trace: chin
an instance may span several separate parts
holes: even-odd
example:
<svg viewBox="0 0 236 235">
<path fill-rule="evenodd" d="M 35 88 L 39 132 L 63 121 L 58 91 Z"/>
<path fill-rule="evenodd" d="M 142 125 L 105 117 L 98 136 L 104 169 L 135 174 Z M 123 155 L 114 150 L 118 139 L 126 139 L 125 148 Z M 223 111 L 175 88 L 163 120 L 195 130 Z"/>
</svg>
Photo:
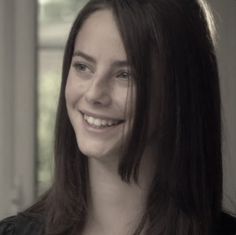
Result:
<svg viewBox="0 0 236 235">
<path fill-rule="evenodd" d="M 94 159 L 104 161 L 110 160 L 115 161 L 118 159 L 121 151 L 118 150 L 118 148 L 111 148 L 111 146 L 103 146 L 96 144 L 91 144 L 93 143 L 87 144 L 79 143 L 78 141 L 78 146 L 81 152 L 90 159 Z"/>
</svg>

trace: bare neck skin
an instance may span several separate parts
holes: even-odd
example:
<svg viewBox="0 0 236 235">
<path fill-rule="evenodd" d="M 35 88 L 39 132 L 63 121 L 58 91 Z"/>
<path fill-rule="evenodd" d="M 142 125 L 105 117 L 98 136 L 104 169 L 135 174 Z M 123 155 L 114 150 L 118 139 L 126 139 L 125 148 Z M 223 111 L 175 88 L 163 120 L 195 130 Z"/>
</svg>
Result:
<svg viewBox="0 0 236 235">
<path fill-rule="evenodd" d="M 117 172 L 117 164 L 104 163 L 97 159 L 89 158 L 89 175 L 90 179 L 88 220 L 85 228 L 84 235 L 111 235 L 127 235 L 132 234 L 138 225 L 145 210 L 145 205 L 149 188 L 154 172 L 152 161 L 150 156 L 146 152 L 141 163 L 140 174 L 139 179 L 140 177 L 139 185 L 132 183 L 128 184 L 122 181 Z"/>
</svg>

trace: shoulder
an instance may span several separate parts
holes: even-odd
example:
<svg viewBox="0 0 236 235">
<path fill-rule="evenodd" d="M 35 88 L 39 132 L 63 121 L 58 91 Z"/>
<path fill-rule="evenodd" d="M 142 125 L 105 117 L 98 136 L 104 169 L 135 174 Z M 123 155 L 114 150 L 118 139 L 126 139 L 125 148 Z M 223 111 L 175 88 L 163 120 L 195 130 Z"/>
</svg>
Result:
<svg viewBox="0 0 236 235">
<path fill-rule="evenodd" d="M 13 217 L 9 217 L 1 221 L 0 222 L 0 235 L 9 235 L 7 234 L 11 235 L 15 234 L 15 216 L 11 216 Z"/>
<path fill-rule="evenodd" d="M 29 216 L 21 213 L 17 215 L 9 217 L 1 221 L 0 222 L 0 235 L 39 235 L 42 233 L 44 225 L 43 220 L 39 217 L 37 217 Z"/>
<path fill-rule="evenodd" d="M 219 220 L 216 226 L 216 234 L 219 235 L 236 235 L 236 216 L 234 216 L 224 212 L 222 212 Z"/>
</svg>

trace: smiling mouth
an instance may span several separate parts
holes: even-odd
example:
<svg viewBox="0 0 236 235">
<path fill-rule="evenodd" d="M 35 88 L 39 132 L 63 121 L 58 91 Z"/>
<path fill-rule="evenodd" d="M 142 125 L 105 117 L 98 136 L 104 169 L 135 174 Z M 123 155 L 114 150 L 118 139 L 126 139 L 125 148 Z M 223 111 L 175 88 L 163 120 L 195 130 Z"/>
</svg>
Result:
<svg viewBox="0 0 236 235">
<path fill-rule="evenodd" d="M 92 127 L 99 129 L 111 127 L 117 126 L 122 123 L 124 123 L 124 120 L 115 120 L 117 121 L 106 119 L 108 120 L 93 117 L 88 115 L 81 112 L 82 115 L 85 122 Z"/>
</svg>

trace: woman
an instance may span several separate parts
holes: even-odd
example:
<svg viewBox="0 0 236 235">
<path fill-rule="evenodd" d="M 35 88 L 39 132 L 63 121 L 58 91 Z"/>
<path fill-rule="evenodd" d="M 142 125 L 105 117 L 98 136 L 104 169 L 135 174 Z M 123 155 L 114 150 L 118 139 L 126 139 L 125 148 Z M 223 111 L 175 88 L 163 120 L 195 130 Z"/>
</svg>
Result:
<svg viewBox="0 0 236 235">
<path fill-rule="evenodd" d="M 222 171 L 219 79 L 209 15 L 204 2 L 195 0 L 91 0 L 76 18 L 70 33 L 65 51 L 61 87 L 57 117 L 55 140 L 55 175 L 52 187 L 34 206 L 17 216 L 6 219 L 0 225 L 0 234 L 15 234 L 19 235 L 44 234 L 60 235 L 64 234 L 101 235 L 181 235 L 236 234 L 236 225 L 235 218 L 222 212 Z"/>
</svg>

